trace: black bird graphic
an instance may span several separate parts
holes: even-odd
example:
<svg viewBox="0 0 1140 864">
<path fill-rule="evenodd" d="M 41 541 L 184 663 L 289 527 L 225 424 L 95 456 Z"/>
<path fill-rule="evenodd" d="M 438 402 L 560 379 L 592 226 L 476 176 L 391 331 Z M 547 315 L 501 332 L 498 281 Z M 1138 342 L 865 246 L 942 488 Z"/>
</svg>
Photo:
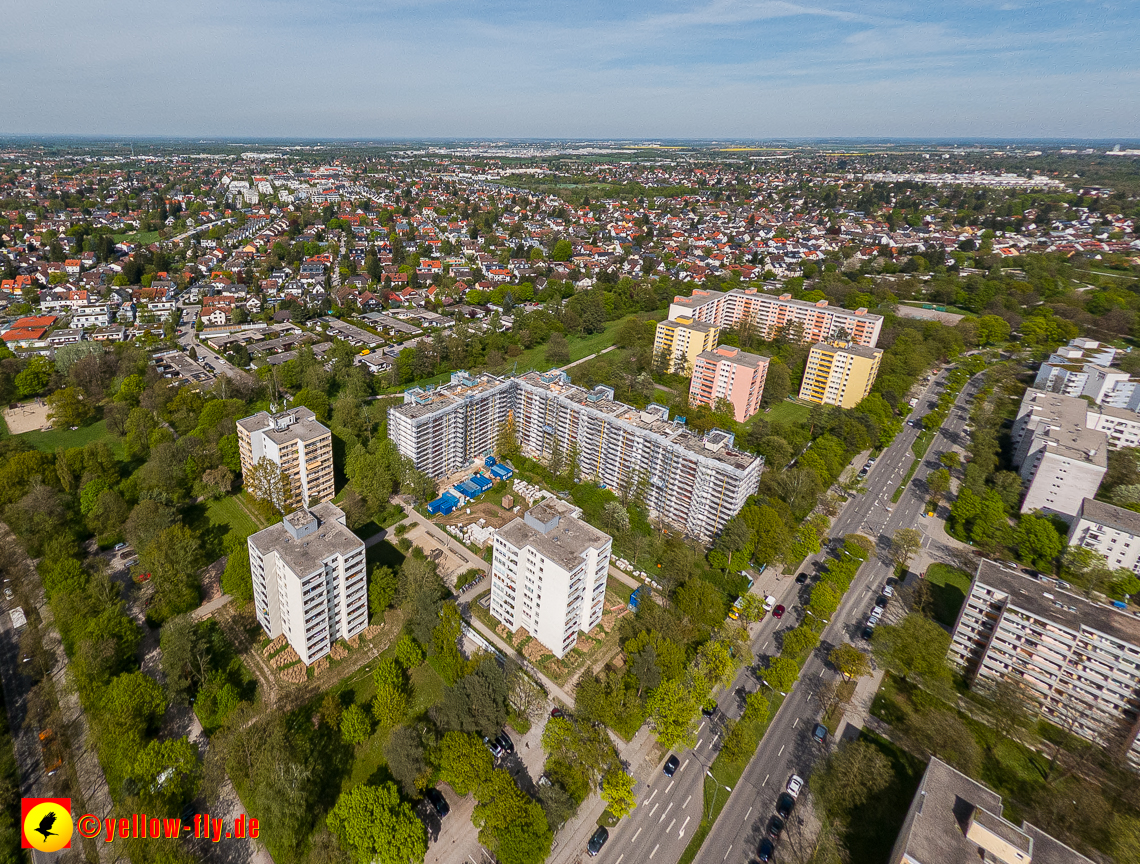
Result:
<svg viewBox="0 0 1140 864">
<path fill-rule="evenodd" d="M 50 831 L 58 816 L 53 812 L 49 812 L 41 819 L 38 827 L 34 830 L 42 835 L 45 841 L 51 836 L 56 836 L 57 832 Z"/>
</svg>

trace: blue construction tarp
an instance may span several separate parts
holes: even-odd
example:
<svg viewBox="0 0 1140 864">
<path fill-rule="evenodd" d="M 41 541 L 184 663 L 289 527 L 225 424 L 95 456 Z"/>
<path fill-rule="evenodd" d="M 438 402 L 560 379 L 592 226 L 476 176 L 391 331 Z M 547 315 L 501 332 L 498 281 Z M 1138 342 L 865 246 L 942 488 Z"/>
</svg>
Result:
<svg viewBox="0 0 1140 864">
<path fill-rule="evenodd" d="M 456 484 L 454 488 L 465 497 L 470 498 L 474 498 L 481 494 L 483 490 L 469 479 Z"/>
<path fill-rule="evenodd" d="M 501 480 L 509 479 L 513 475 L 513 471 L 504 465 L 500 464 L 496 464 L 489 469 L 491 474 Z"/>
<path fill-rule="evenodd" d="M 470 482 L 474 483 L 479 488 L 480 492 L 484 492 L 492 487 L 493 483 L 490 479 L 481 474 L 477 474 L 470 478 Z"/>
</svg>

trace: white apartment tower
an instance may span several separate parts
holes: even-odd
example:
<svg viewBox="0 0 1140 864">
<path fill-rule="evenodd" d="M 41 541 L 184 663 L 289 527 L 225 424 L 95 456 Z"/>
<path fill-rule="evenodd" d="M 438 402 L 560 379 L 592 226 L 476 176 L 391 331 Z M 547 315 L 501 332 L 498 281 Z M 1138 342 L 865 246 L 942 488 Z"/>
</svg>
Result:
<svg viewBox="0 0 1140 864">
<path fill-rule="evenodd" d="M 274 463 L 289 477 L 292 493 L 289 507 L 303 507 L 315 499 L 321 502 L 330 502 L 335 495 L 331 432 L 316 420 L 314 412 L 304 406 L 300 406 L 272 415 L 263 411 L 237 421 L 237 430 L 241 467 L 244 475 L 264 457 Z"/>
<path fill-rule="evenodd" d="M 491 614 L 513 632 L 522 627 L 560 659 L 576 645 L 578 630 L 588 632 L 601 622 L 612 541 L 609 536 L 570 514 L 575 508 L 549 499 L 537 505 L 496 532 L 494 537 L 491 594 Z"/>
<path fill-rule="evenodd" d="M 288 515 L 280 522 L 249 537 L 248 542 L 256 616 L 266 634 L 272 639 L 283 633 L 302 661 L 308 665 L 328 653 L 336 639 L 348 639 L 364 630 L 368 625 L 365 545 L 346 527 L 344 512 L 331 503 L 322 503 L 310 509 L 303 508 Z"/>
</svg>

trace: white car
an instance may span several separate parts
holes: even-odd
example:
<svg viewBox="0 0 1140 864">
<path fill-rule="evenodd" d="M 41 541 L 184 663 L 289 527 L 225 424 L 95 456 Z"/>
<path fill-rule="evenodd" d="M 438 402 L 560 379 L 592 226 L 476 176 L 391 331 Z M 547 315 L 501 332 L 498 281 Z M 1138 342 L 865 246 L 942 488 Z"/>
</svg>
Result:
<svg viewBox="0 0 1140 864">
<path fill-rule="evenodd" d="M 798 798 L 804 782 L 800 776 L 793 774 L 789 780 L 786 789 L 786 791 L 793 799 Z"/>
<path fill-rule="evenodd" d="M 766 613 L 771 611 L 776 604 L 776 599 L 773 595 L 769 595 L 764 598 L 763 608 Z"/>
<path fill-rule="evenodd" d="M 882 615 L 882 608 L 877 606 L 872 609 L 868 619 L 868 623 L 873 626 L 878 622 Z"/>
<path fill-rule="evenodd" d="M 885 585 L 881 592 L 883 596 L 890 598 L 894 596 L 894 591 L 893 587 L 889 585 Z"/>
</svg>

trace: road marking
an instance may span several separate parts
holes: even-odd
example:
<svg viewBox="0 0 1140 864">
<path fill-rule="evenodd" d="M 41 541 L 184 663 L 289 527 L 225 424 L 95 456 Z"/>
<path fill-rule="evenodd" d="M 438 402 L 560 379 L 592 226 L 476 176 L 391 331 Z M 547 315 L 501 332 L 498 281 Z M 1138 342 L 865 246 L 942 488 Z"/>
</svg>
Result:
<svg viewBox="0 0 1140 864">
<path fill-rule="evenodd" d="M 652 802 L 653 797 L 655 797 L 657 791 L 659 791 L 658 789 L 654 789 L 654 790 L 650 797 L 645 801 L 643 806 L 647 806 L 648 804 Z"/>
<path fill-rule="evenodd" d="M 702 721 L 698 728 L 698 732 L 702 731 L 706 721 L 702 720 Z"/>
<path fill-rule="evenodd" d="M 619 858 L 615 864 L 620 864 L 624 857 L 624 854 L 623 854 L 619 856 Z"/>
<path fill-rule="evenodd" d="M 818 677 L 822 677 L 822 674 L 823 676 L 825 670 L 822 667 L 820 671 Z"/>
<path fill-rule="evenodd" d="M 699 749 L 703 742 L 703 738 L 702 738 L 700 739 L 699 739 L 696 746 L 693 750 Z"/>
<path fill-rule="evenodd" d="M 780 756 L 785 748 L 784 745 L 782 745 L 777 755 Z"/>
<path fill-rule="evenodd" d="M 798 723 L 798 716 L 794 721 L 792 727 L 793 728 L 795 728 Z"/>
<path fill-rule="evenodd" d="M 671 831 L 676 821 L 676 818 L 674 818 L 666 830 L 669 832 Z"/>
<path fill-rule="evenodd" d="M 656 803 L 653 808 L 650 812 L 650 816 L 651 818 L 655 811 L 659 806 L 660 802 Z"/>
<path fill-rule="evenodd" d="M 682 808 L 686 807 L 692 797 L 691 793 L 686 799 L 683 805 L 682 804 Z"/>
<path fill-rule="evenodd" d="M 666 795 L 670 791 L 673 786 L 675 782 L 675 780 L 671 780 L 669 785 L 666 789 Z"/>
<path fill-rule="evenodd" d="M 660 844 L 657 844 L 654 848 L 649 857 L 650 861 L 653 858 Z"/>
<path fill-rule="evenodd" d="M 659 824 L 661 824 L 666 816 L 673 805 L 673 802 L 670 802 L 659 821 Z"/>
<path fill-rule="evenodd" d="M 724 858 L 724 860 L 726 860 L 728 856 L 728 855 L 731 851 L 732 847 L 731 843 L 730 845 L 726 851 Z"/>
<path fill-rule="evenodd" d="M 750 806 L 745 818 L 746 822 L 751 813 L 753 809 L 754 808 Z"/>
<path fill-rule="evenodd" d="M 635 842 L 640 834 L 642 830 L 642 827 L 639 827 L 632 839 L 631 837 L 631 843 Z"/>
<path fill-rule="evenodd" d="M 683 771 L 685 767 L 686 767 L 690 760 L 686 759 L 684 763 L 682 764 L 678 770 L 678 772 Z"/>
<path fill-rule="evenodd" d="M 761 785 L 764 786 L 767 782 L 770 777 L 770 774 L 767 774 L 764 779 L 764 780 Z"/>
<path fill-rule="evenodd" d="M 680 836 L 683 837 L 685 828 L 692 817 L 687 815 L 686 819 L 682 825 L 679 832 Z"/>
</svg>

